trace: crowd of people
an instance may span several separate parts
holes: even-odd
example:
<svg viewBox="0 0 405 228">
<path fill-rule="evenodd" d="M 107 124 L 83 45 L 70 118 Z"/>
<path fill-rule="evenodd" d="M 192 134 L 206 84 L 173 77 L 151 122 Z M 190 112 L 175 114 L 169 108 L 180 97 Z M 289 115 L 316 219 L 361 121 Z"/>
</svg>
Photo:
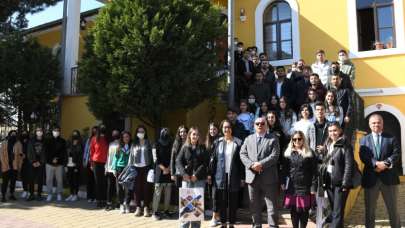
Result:
<svg viewBox="0 0 405 228">
<path fill-rule="evenodd" d="M 310 218 L 316 221 L 318 228 L 328 224 L 332 227 L 344 227 L 344 209 L 350 189 L 358 186 L 358 169 L 354 158 L 351 138 L 345 135 L 344 130 L 350 125 L 352 110 L 353 84 L 355 77 L 355 66 L 348 60 L 346 51 L 340 49 L 337 62 L 330 62 L 325 59 L 325 51 L 316 51 L 316 62 L 308 67 L 303 59 L 293 64 L 289 73 L 281 65 L 273 69 L 264 53 L 256 55 L 257 49 L 253 47 L 243 51 L 243 44 L 239 42 L 237 53 L 237 87 L 239 107 L 229 107 L 221 124 L 209 123 L 205 139 L 197 127 L 179 126 L 173 137 L 168 128 L 162 128 L 154 143 L 149 139 L 146 127 L 139 125 L 133 137 L 129 131 L 112 130 L 109 134 L 104 126 L 94 126 L 86 141 L 76 129 L 67 141 L 60 136 L 60 128 L 54 127 L 51 137 L 45 138 L 43 129 L 37 128 L 32 138 L 27 132 L 10 131 L 0 150 L 2 177 L 2 201 L 15 200 L 14 190 L 17 177 L 21 173 L 24 191 L 22 197 L 28 200 L 42 200 L 42 185 L 45 178 L 48 202 L 53 200 L 53 184 L 56 179 L 56 200 L 61 202 L 65 175 L 70 188 L 70 195 L 65 201 L 77 201 L 80 183 L 85 175 L 88 202 L 108 211 L 118 208 L 121 214 L 134 212 L 135 216 L 153 216 L 156 220 L 176 216 L 179 188 L 205 188 L 206 207 L 213 210 L 210 226 L 233 227 L 237 220 L 237 212 L 243 197 L 243 189 L 247 187 L 253 228 L 262 227 L 262 214 L 264 203 L 267 209 L 269 227 L 279 227 L 279 209 L 278 199 L 283 198 L 283 207 L 290 210 L 293 227 L 306 227 Z M 395 138 L 383 131 L 383 118 L 375 113 L 369 118 L 370 134 L 361 140 L 360 158 L 365 165 L 362 180 L 365 189 L 366 219 L 367 227 L 374 227 L 376 198 L 380 190 L 387 204 L 392 227 L 400 227 L 396 196 L 399 179 L 395 169 L 399 159 L 399 146 Z M 200 227 L 200 222 L 181 222 L 181 227 Z M 5 197 L 9 185 L 9 198 Z M 164 203 L 160 207 L 161 197 Z"/>
</svg>

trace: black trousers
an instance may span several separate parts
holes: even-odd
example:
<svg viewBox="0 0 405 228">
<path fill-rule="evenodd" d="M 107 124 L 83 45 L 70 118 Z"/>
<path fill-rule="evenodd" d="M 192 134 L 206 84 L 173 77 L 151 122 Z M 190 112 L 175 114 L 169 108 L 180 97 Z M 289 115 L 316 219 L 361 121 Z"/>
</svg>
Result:
<svg viewBox="0 0 405 228">
<path fill-rule="evenodd" d="M 141 203 L 143 200 L 144 204 L 144 207 L 148 207 L 152 200 L 153 192 L 152 184 L 147 182 L 147 175 L 150 168 L 150 167 L 146 166 L 148 167 L 136 167 L 137 175 L 135 179 L 134 199 L 137 207 L 141 207 Z"/>
<path fill-rule="evenodd" d="M 108 203 L 112 203 L 112 201 L 116 194 L 116 179 L 112 172 L 107 172 L 106 175 L 107 187 L 106 191 L 107 201 Z"/>
<path fill-rule="evenodd" d="M 292 223 L 293 224 L 293 228 L 305 228 L 307 225 L 309 217 L 309 211 L 297 211 L 297 209 L 296 208 L 292 208 L 290 211 Z"/>
<path fill-rule="evenodd" d="M 37 196 L 41 196 L 42 192 L 42 188 L 44 181 L 44 167 L 45 166 L 41 165 L 38 167 L 32 167 L 31 176 L 28 186 L 30 194 L 33 195 L 35 190 L 35 184 L 37 184 Z"/>
<path fill-rule="evenodd" d="M 2 183 L 1 187 L 2 197 L 5 198 L 8 186 L 9 186 L 9 189 L 10 195 L 13 195 L 15 191 L 15 187 L 17 175 L 17 170 L 9 170 L 7 171 L 2 173 L 3 182 Z"/>
<path fill-rule="evenodd" d="M 73 195 L 77 195 L 79 190 L 80 180 L 80 171 L 78 168 L 74 167 L 68 167 L 67 176 L 70 188 L 70 193 Z"/>
<path fill-rule="evenodd" d="M 344 211 L 346 203 L 347 198 L 350 190 L 342 191 L 342 187 L 331 187 L 331 188 L 327 190 L 328 197 L 332 210 L 332 222 L 330 226 L 332 228 L 343 228 L 344 226 Z"/>
<path fill-rule="evenodd" d="M 95 189 L 95 177 L 94 172 L 90 169 L 90 165 L 89 165 L 85 168 L 86 172 L 86 176 L 87 180 L 86 181 L 86 185 L 87 199 L 89 200 L 93 200 L 96 198 Z"/>
<path fill-rule="evenodd" d="M 225 224 L 228 220 L 230 224 L 235 224 L 236 220 L 236 214 L 238 207 L 239 191 L 229 191 L 228 186 L 226 186 L 225 189 L 215 189 L 215 209 L 219 212 L 220 216 L 220 220 L 222 224 Z"/>
<path fill-rule="evenodd" d="M 106 200 L 106 187 L 105 168 L 105 163 L 102 163 L 94 162 L 94 172 L 95 176 L 96 196 L 96 200 L 99 202 L 105 202 Z"/>
<path fill-rule="evenodd" d="M 29 191 L 29 187 L 30 179 L 32 178 L 31 173 L 32 175 L 32 166 L 30 162 L 25 158 L 23 161 L 21 169 L 21 174 L 22 186 L 24 191 Z"/>
</svg>

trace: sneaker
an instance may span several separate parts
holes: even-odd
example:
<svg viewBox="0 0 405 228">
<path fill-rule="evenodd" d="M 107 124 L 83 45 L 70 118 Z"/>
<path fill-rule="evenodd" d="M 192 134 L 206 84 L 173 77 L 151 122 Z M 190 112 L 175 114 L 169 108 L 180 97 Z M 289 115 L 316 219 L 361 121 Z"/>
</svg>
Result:
<svg viewBox="0 0 405 228">
<path fill-rule="evenodd" d="M 134 215 L 138 217 L 142 215 L 142 212 L 140 207 L 136 207 L 136 210 Z"/>
<path fill-rule="evenodd" d="M 57 194 L 57 201 L 62 201 L 62 195 L 61 194 Z"/>
<path fill-rule="evenodd" d="M 171 218 L 173 214 L 174 213 L 172 213 L 168 210 L 167 210 L 163 212 L 163 216 L 167 218 Z"/>
<path fill-rule="evenodd" d="M 46 199 L 47 202 L 51 202 L 52 200 L 52 194 L 49 194 Z"/>
<path fill-rule="evenodd" d="M 121 204 L 120 207 L 120 214 L 124 214 L 127 213 L 126 210 L 126 208 L 124 204 Z"/>
<path fill-rule="evenodd" d="M 29 195 L 27 199 L 25 200 L 27 201 L 31 201 L 35 200 L 35 199 L 34 195 Z"/>
<path fill-rule="evenodd" d="M 21 198 L 26 199 L 28 195 L 28 192 L 24 191 L 23 191 L 21 195 Z"/>
<path fill-rule="evenodd" d="M 150 217 L 151 215 L 149 211 L 148 207 L 144 207 L 144 217 Z"/>
<path fill-rule="evenodd" d="M 209 227 L 210 226 L 211 227 L 215 227 L 221 224 L 222 223 L 218 220 L 214 218 L 210 221 Z"/>
<path fill-rule="evenodd" d="M 73 196 L 74 195 L 71 195 L 64 200 L 67 202 L 71 201 L 71 200 Z"/>
<path fill-rule="evenodd" d="M 27 194 L 26 199 L 28 199 L 31 195 L 28 191 Z"/>
<path fill-rule="evenodd" d="M 130 213 L 130 206 L 128 204 L 124 203 L 123 206 L 124 204 L 124 212 L 126 213 Z"/>
<path fill-rule="evenodd" d="M 73 195 L 70 201 L 73 202 L 78 201 L 78 196 L 77 195 Z"/>
<path fill-rule="evenodd" d="M 159 213 L 158 212 L 154 212 L 156 213 L 153 213 L 152 218 L 153 216 L 153 219 L 157 221 L 162 219 Z"/>
</svg>

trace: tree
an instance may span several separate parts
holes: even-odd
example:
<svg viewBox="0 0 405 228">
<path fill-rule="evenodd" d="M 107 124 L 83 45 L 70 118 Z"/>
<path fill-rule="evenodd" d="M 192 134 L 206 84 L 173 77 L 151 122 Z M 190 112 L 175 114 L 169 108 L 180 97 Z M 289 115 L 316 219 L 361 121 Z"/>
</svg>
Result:
<svg viewBox="0 0 405 228">
<path fill-rule="evenodd" d="M 52 55 L 52 51 L 48 48 L 42 47 L 37 41 L 23 36 L 17 32 L 6 36 L 0 41 L 0 75 L 1 86 L 0 87 L 0 107 L 6 107 L 3 113 L 8 120 L 13 117 L 8 115 L 18 115 L 18 124 L 19 128 L 26 128 L 28 123 L 32 122 L 30 117 L 33 112 L 40 118 L 39 122 L 45 123 L 49 117 L 48 112 L 53 105 L 52 100 L 56 97 L 60 81 L 59 72 L 59 63 L 56 57 Z"/>
<path fill-rule="evenodd" d="M 80 65 L 79 89 L 89 95 L 89 107 L 97 117 L 103 119 L 103 115 L 113 112 L 118 112 L 137 117 L 150 126 L 157 128 L 161 126 L 163 114 L 172 110 L 193 108 L 204 100 L 217 94 L 217 83 L 219 79 L 216 73 L 220 66 L 215 41 L 225 36 L 225 24 L 221 18 L 219 9 L 215 8 L 208 0 L 116 0 L 106 5 L 97 18 L 96 24 L 91 31 L 86 53 Z"/>
<path fill-rule="evenodd" d="M 17 20 L 18 27 L 25 27 L 26 23 L 25 17 L 27 13 L 34 13 L 42 10 L 46 7 L 55 4 L 62 0 L 0 0 L 0 23 L 8 22 L 11 16 L 16 13 L 15 19 Z"/>
</svg>

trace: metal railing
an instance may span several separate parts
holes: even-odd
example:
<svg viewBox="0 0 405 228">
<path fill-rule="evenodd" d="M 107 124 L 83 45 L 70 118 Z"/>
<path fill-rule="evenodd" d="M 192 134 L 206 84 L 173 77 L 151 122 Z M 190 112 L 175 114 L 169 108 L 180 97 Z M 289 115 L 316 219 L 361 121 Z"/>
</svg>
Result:
<svg viewBox="0 0 405 228">
<path fill-rule="evenodd" d="M 78 79 L 79 75 L 78 71 L 78 67 L 72 67 L 71 70 L 71 84 L 70 89 L 71 87 L 70 95 L 79 95 L 80 93 L 78 86 Z"/>
</svg>

